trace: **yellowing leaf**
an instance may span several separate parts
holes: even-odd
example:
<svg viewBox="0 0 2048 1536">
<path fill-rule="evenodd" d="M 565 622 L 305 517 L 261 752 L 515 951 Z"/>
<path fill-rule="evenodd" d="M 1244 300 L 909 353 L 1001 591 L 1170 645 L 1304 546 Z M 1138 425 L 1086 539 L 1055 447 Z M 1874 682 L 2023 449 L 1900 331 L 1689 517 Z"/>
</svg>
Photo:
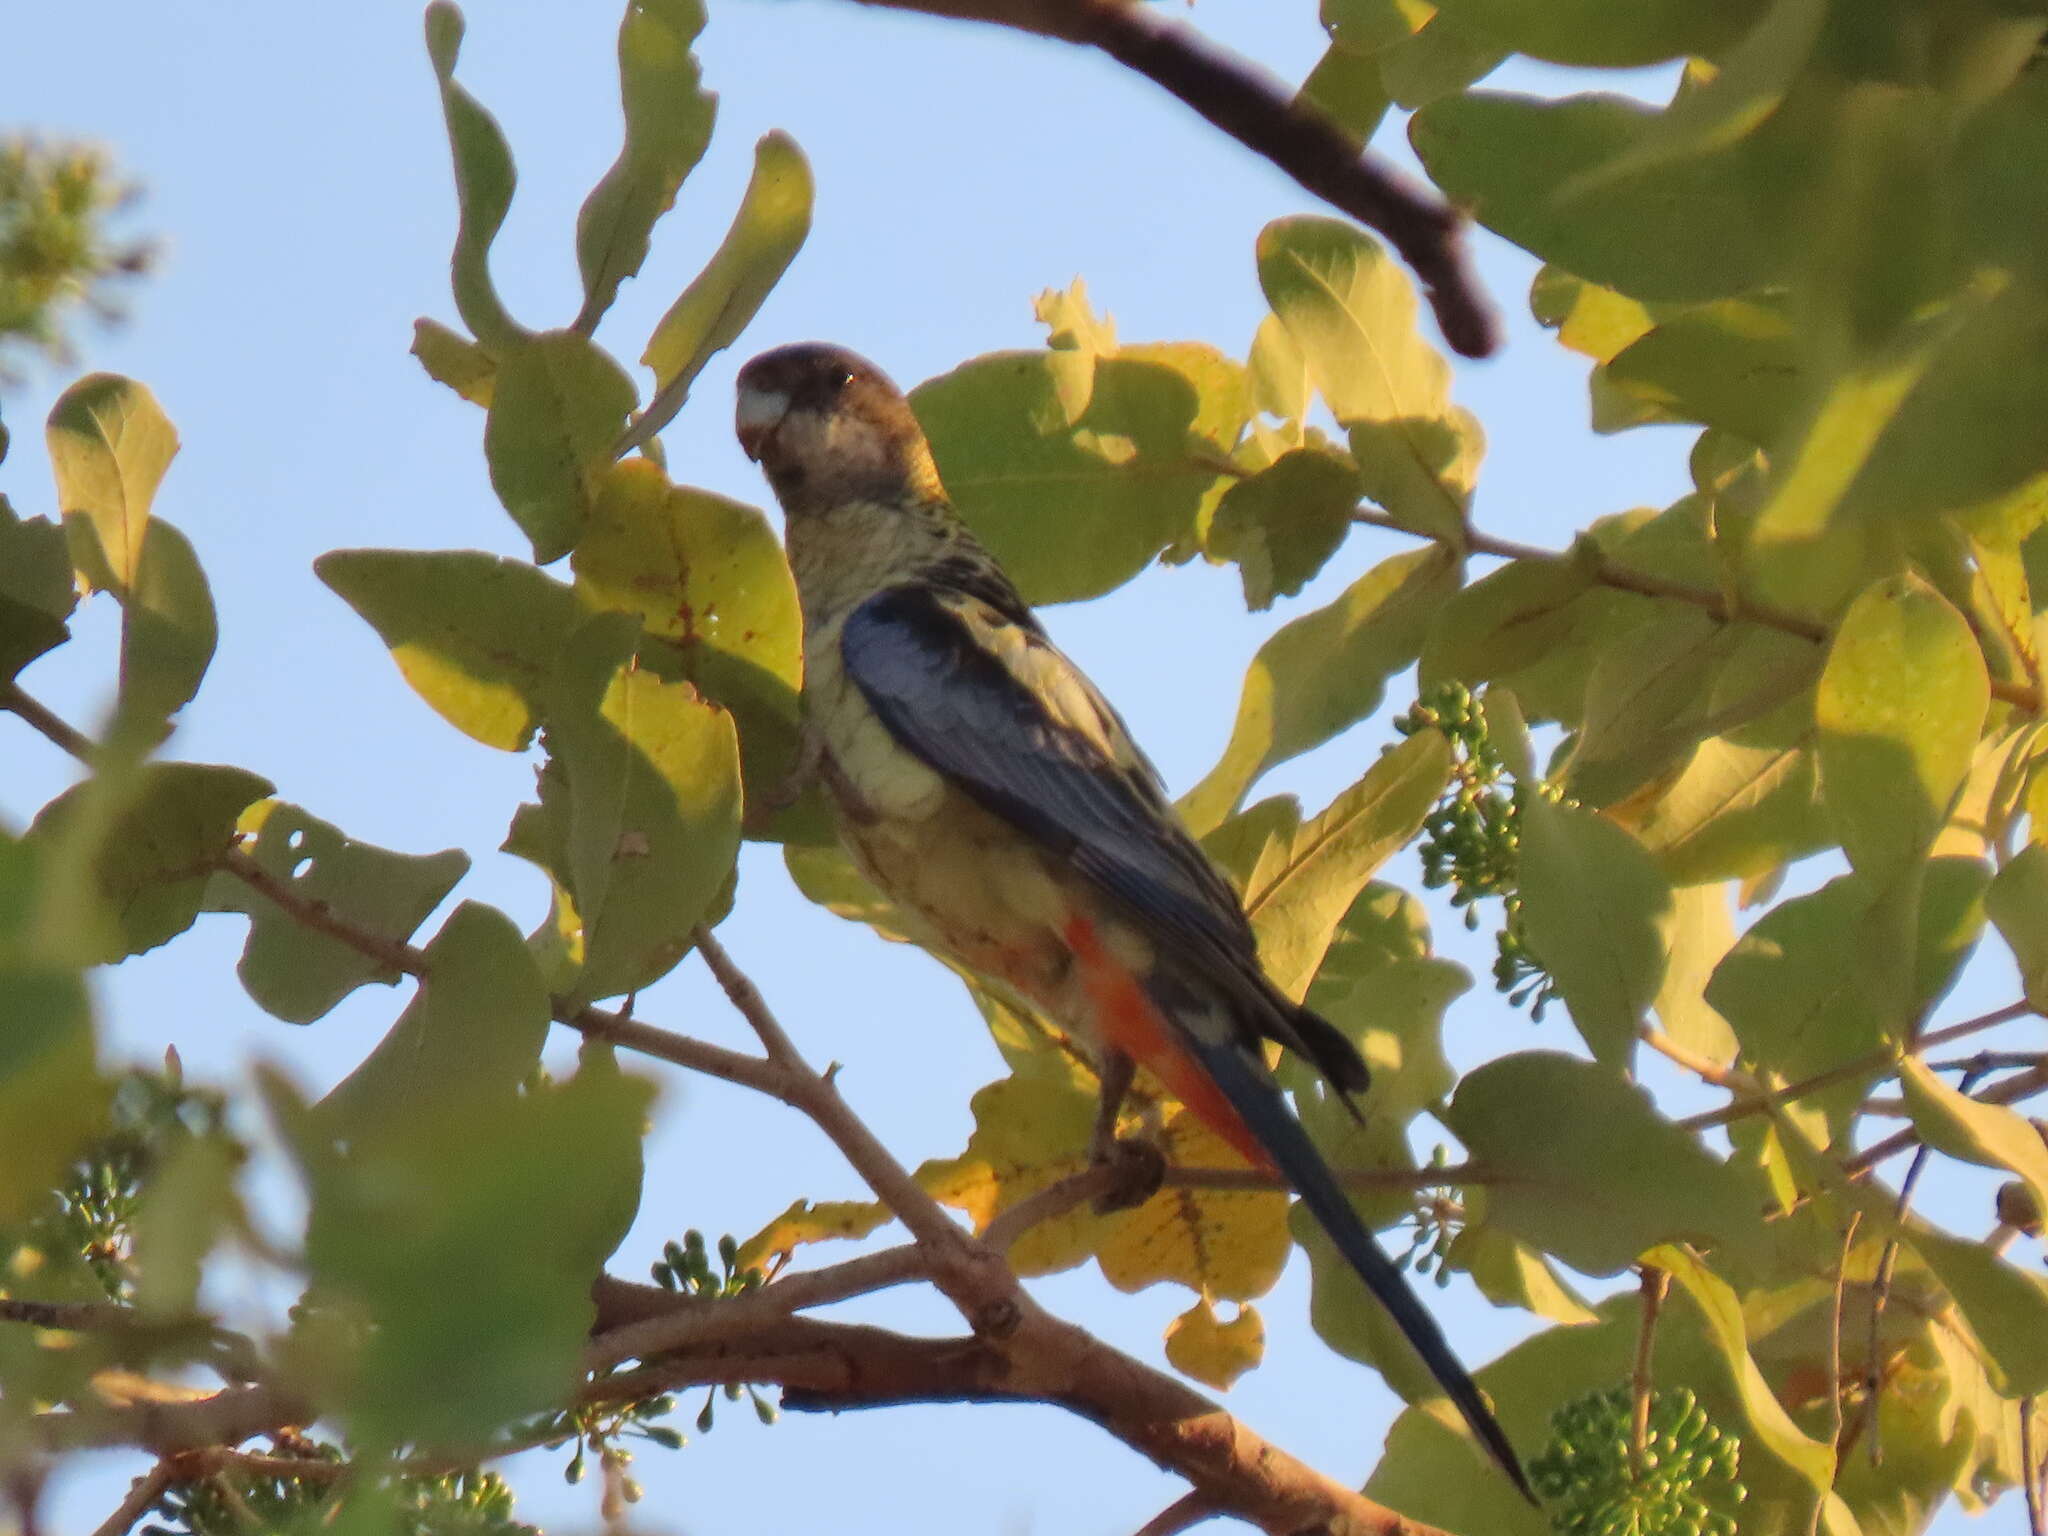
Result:
<svg viewBox="0 0 2048 1536">
<path fill-rule="evenodd" d="M 737 1267 L 765 1267 L 770 1260 L 793 1253 L 797 1247 L 814 1242 L 864 1239 L 894 1218 L 885 1206 L 873 1201 L 842 1201 L 814 1202 L 800 1199 L 738 1247 Z"/>
<path fill-rule="evenodd" d="M 96 372 L 70 386 L 53 407 L 48 420 L 48 450 L 73 563 L 90 585 L 124 594 L 139 575 L 153 498 L 179 445 L 175 430 L 146 386 L 116 375 Z"/>
<path fill-rule="evenodd" d="M 1243 1373 L 1257 1365 L 1263 1357 L 1265 1341 L 1264 1323 L 1253 1306 L 1241 1304 L 1235 1317 L 1227 1323 L 1220 1320 L 1207 1296 L 1169 1323 L 1165 1339 L 1166 1358 L 1177 1369 L 1218 1390 L 1227 1390 Z"/>
</svg>

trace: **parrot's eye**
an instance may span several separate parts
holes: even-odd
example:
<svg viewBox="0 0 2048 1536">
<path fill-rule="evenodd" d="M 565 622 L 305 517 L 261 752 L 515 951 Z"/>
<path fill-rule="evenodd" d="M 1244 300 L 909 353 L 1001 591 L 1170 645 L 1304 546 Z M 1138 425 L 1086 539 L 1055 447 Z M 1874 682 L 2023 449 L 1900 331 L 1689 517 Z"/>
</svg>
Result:
<svg viewBox="0 0 2048 1536">
<path fill-rule="evenodd" d="M 833 371 L 832 384 L 835 391 L 843 390 L 854 382 L 857 376 L 854 370 L 842 367 Z"/>
</svg>

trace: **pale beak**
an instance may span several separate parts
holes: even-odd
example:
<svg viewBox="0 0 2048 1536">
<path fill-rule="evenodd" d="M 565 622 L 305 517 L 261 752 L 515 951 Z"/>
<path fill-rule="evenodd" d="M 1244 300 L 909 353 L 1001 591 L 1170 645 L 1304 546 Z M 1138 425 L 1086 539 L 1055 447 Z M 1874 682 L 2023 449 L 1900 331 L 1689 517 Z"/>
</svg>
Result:
<svg viewBox="0 0 2048 1536">
<path fill-rule="evenodd" d="M 786 416 L 790 403 L 789 395 L 782 391 L 758 389 L 742 386 L 738 393 L 735 423 L 738 440 L 750 460 L 759 461 L 766 440 Z"/>
</svg>

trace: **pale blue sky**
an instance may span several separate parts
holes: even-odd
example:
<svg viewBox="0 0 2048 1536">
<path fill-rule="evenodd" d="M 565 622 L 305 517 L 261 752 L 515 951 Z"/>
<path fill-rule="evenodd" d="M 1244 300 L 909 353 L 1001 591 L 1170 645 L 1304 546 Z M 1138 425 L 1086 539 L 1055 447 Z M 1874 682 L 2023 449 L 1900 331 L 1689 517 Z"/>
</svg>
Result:
<svg viewBox="0 0 2048 1536">
<path fill-rule="evenodd" d="M 86 365 L 134 374 L 155 389 L 185 442 L 157 504 L 198 546 L 221 610 L 221 652 L 169 750 L 192 760 L 241 762 L 352 835 L 406 851 L 464 847 L 476 863 L 461 891 L 533 922 L 545 900 L 533 870 L 494 851 L 532 770 L 457 735 L 408 692 L 371 632 L 310 574 L 316 554 L 350 544 L 527 552 L 484 478 L 480 412 L 428 381 L 405 351 L 416 315 L 453 319 L 445 272 L 455 210 L 437 102 L 411 0 L 304 9 L 231 0 L 172 7 L 114 0 L 91 8 L 14 7 L 0 60 L 0 126 L 101 140 L 149 192 L 135 222 L 167 243 L 125 329 L 85 337 Z M 666 441 L 676 477 L 759 503 L 767 493 L 730 437 L 730 377 L 750 352 L 795 338 L 839 340 L 872 356 L 906 386 L 982 351 L 1039 344 L 1030 299 L 1081 274 L 1127 340 L 1197 337 L 1241 356 L 1262 313 L 1251 244 L 1263 222 L 1320 205 L 1146 82 L 1072 48 L 829 0 L 717 0 L 699 53 L 722 106 L 713 146 L 600 335 L 626 360 L 724 232 L 762 131 L 788 129 L 810 154 L 819 187 L 814 237 L 739 348 L 714 360 Z M 743 1406 L 682 1452 L 642 1456 L 646 1532 L 1115 1533 L 1132 1531 L 1182 1489 L 1093 1427 L 1049 1409 L 894 1410 L 757 1427 Z M 850 1097 L 906 1161 L 957 1152 L 968 1130 L 967 1096 L 1000 1066 L 963 993 L 931 962 L 803 905 L 771 851 L 750 851 L 726 940 L 815 1059 L 840 1059 Z M 507 129 L 522 181 L 494 266 L 514 313 L 536 327 L 574 314 L 573 213 L 617 148 L 613 5 L 592 0 L 478 0 L 460 73 Z M 1590 516 L 1680 495 L 1688 435 L 1668 428 L 1597 440 L 1585 428 L 1584 368 L 1526 317 L 1531 260 L 1480 235 L 1480 266 L 1510 322 L 1505 357 L 1459 368 L 1457 391 L 1490 439 L 1477 514 L 1494 531 L 1557 545 Z M 1106 602 L 1051 614 L 1051 627 L 1118 703 L 1178 791 L 1198 779 L 1225 739 L 1244 662 L 1273 626 L 1329 597 L 1402 541 L 1365 531 L 1304 596 L 1247 619 L 1233 571 L 1153 571 Z M 175 1040 L 192 1075 L 238 1083 L 253 1056 L 282 1061 L 316 1092 L 342 1076 L 398 1013 L 400 994 L 366 988 L 310 1029 L 278 1024 L 246 1002 L 231 974 L 244 924 L 216 918 L 104 979 L 106 1034 L 116 1052 L 152 1059 Z M 615 1267 L 634 1276 L 685 1226 L 747 1234 L 792 1199 L 861 1193 L 818 1136 L 744 1092 L 667 1072 L 642 1218 Z M 1398 1402 L 1373 1374 L 1329 1355 L 1304 1326 L 1305 1270 L 1297 1263 L 1265 1303 L 1270 1358 L 1227 1399 L 1256 1429 L 1342 1479 L 1364 1477 Z M 1461 1067 L 1512 1047 L 1570 1044 L 1561 1014 L 1537 1029 L 1484 983 L 1490 948 L 1441 918 L 1438 937 L 1482 979 L 1450 1015 L 1447 1045 Z M 1297 81 L 1323 42 L 1307 0 L 1204 0 L 1191 19 Z M 1045 1301 L 1149 1360 L 1185 1292 L 1117 1295 L 1088 1269 L 1037 1284 Z M 86 725 L 109 697 L 112 614 L 92 604 L 73 644 L 26 675 L 32 690 Z M 64 379 L 46 372 L 0 402 L 15 443 L 0 480 L 24 515 L 51 510 L 37 426 Z M 70 778 L 68 762 L 0 719 L 0 813 L 17 825 Z M 692 963 L 640 999 L 642 1017 L 740 1045 L 742 1029 Z M 1386 732 L 1375 722 L 1270 779 L 1316 804 L 1361 772 Z M 554 1456 L 515 1467 L 525 1511 L 560 1532 L 596 1526 L 595 1492 L 564 1488 Z M 1461 1283 L 1440 1297 L 1448 1332 L 1471 1364 L 1490 1358 L 1521 1332 Z M 112 1504 L 130 1463 L 111 1460 L 57 1488 L 57 1530 L 89 1530 Z M 948 1329 L 946 1309 L 889 1296 L 853 1309 L 882 1323 Z M 1977 976 L 1943 1010 L 1957 1018 L 2013 995 L 2004 974 Z M 1586 78 L 1524 67 L 1503 80 L 1544 92 L 1584 87 Z"/>
</svg>

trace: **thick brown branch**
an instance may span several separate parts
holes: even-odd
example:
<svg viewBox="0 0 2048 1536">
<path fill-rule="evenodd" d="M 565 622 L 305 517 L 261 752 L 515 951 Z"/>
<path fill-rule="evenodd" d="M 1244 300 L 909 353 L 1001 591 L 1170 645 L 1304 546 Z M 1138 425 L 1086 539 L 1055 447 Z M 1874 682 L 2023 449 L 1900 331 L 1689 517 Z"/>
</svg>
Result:
<svg viewBox="0 0 2048 1536">
<path fill-rule="evenodd" d="M 1164 88 L 1224 133 L 1263 157 L 1311 193 L 1385 236 L 1419 277 L 1446 340 L 1461 355 L 1490 356 L 1499 346 L 1499 322 L 1470 265 L 1462 238 L 1463 218 L 1428 189 L 1358 147 L 1330 120 L 1257 65 L 1216 45 L 1196 30 L 1153 7 L 1122 0 L 862 0 L 866 3 L 986 22 L 1096 48 Z"/>
<path fill-rule="evenodd" d="M 213 1447 L 231 1446 L 260 1433 L 310 1422 L 315 1415 L 310 1405 L 273 1385 L 234 1386 L 201 1398 L 177 1402 L 139 1401 L 116 1406 L 95 1405 L 35 1415 L 29 1422 L 34 1439 L 45 1451 L 58 1452 L 87 1447 L 131 1446 L 166 1456 Z"/>
</svg>

